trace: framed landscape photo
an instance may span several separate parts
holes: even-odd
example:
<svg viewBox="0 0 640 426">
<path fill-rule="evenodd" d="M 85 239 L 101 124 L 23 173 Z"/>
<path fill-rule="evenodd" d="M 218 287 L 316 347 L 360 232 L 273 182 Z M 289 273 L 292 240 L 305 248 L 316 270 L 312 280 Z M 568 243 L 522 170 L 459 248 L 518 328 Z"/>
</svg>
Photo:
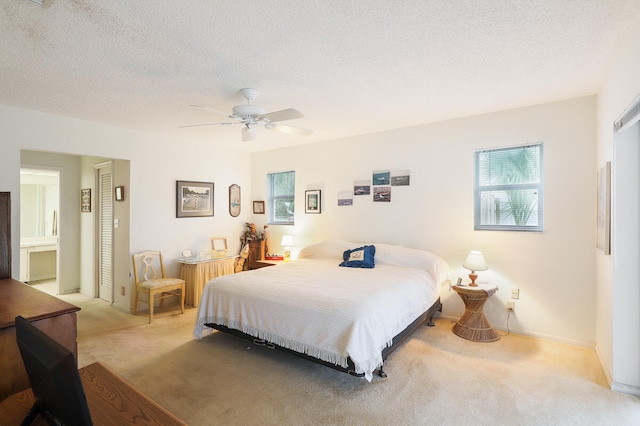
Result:
<svg viewBox="0 0 640 426">
<path fill-rule="evenodd" d="M 206 182 L 184 181 L 176 181 L 176 218 L 191 217 L 205 217 L 214 215 L 214 183 Z"/>
<path fill-rule="evenodd" d="M 306 190 L 305 193 L 305 213 L 310 214 L 321 214 L 321 190 Z"/>
<path fill-rule="evenodd" d="M 240 214 L 241 210 L 241 191 L 240 186 L 236 184 L 232 184 L 229 188 L 229 212 L 232 217 L 236 217 Z"/>
<path fill-rule="evenodd" d="M 264 201 L 253 201 L 253 213 L 256 214 L 264 214 L 265 212 L 265 206 Z"/>
</svg>

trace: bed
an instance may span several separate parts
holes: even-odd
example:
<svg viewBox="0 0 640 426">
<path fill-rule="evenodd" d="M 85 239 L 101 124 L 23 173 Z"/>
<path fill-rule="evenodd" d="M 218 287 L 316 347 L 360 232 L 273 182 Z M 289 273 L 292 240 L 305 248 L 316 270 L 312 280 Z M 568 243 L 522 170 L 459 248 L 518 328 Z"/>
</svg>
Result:
<svg viewBox="0 0 640 426">
<path fill-rule="evenodd" d="M 375 268 L 341 267 L 344 251 L 360 248 L 363 244 L 341 241 L 325 241 L 303 248 L 296 261 L 278 265 L 215 278 L 205 285 L 198 311 L 193 337 L 199 339 L 216 329 L 272 347 L 286 350 L 371 381 L 376 370 L 383 376 L 383 362 L 408 335 L 424 322 L 430 323 L 434 314 L 442 309 L 439 298 L 441 284 L 449 279 L 449 267 L 443 259 L 427 251 L 386 244 L 372 244 L 375 248 Z"/>
</svg>

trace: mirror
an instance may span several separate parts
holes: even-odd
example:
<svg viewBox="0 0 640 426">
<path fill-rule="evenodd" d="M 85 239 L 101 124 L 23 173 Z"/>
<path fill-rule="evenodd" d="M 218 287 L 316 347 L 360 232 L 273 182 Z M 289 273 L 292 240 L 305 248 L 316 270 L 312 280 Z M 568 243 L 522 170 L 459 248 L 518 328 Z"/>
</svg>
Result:
<svg viewBox="0 0 640 426">
<path fill-rule="evenodd" d="M 41 170 L 21 168 L 20 189 L 20 234 L 21 238 L 49 239 L 57 236 L 59 201 L 59 172 L 51 170 Z"/>
</svg>

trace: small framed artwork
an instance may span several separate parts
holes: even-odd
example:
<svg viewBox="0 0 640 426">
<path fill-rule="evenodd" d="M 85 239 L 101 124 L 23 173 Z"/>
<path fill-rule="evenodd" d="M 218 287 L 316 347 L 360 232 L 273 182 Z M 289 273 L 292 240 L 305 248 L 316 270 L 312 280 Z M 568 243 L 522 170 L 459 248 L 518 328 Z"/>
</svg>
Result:
<svg viewBox="0 0 640 426">
<path fill-rule="evenodd" d="M 191 217 L 197 217 L 214 216 L 214 211 L 213 201 L 214 199 L 214 183 L 205 182 L 183 181 L 176 181 L 176 218 Z"/>
<path fill-rule="evenodd" d="M 390 171 L 388 170 L 380 170 L 376 171 L 373 171 L 372 177 L 373 183 L 374 186 L 383 185 L 389 185 L 390 183 Z"/>
<path fill-rule="evenodd" d="M 236 184 L 232 184 L 229 188 L 229 212 L 232 217 L 236 217 L 240 214 L 241 210 L 241 191 L 240 187 Z"/>
<path fill-rule="evenodd" d="M 390 173 L 390 182 L 391 186 L 410 186 L 410 170 L 392 170 Z"/>
<path fill-rule="evenodd" d="M 342 191 L 338 192 L 338 206 L 349 206 L 353 205 L 353 200 L 354 194 L 350 191 Z"/>
<path fill-rule="evenodd" d="M 253 201 L 253 213 L 256 214 L 264 214 L 265 212 L 265 206 L 264 201 Z"/>
<path fill-rule="evenodd" d="M 306 190 L 305 193 L 305 213 L 310 214 L 321 214 L 321 190 Z"/>
<path fill-rule="evenodd" d="M 91 189 L 81 189 L 81 212 L 91 212 Z"/>
<path fill-rule="evenodd" d="M 228 248 L 227 245 L 227 241 L 226 237 L 215 237 L 211 238 L 211 246 L 212 254 L 214 255 L 221 256 L 225 256 L 227 253 Z"/>
<path fill-rule="evenodd" d="M 123 201 L 124 199 L 124 187 L 122 186 L 118 186 L 114 188 L 115 196 L 115 200 L 118 201 Z"/>
<path fill-rule="evenodd" d="M 390 202 L 391 200 L 391 186 L 379 186 L 374 188 L 373 201 L 376 202 Z"/>
<path fill-rule="evenodd" d="M 611 226 L 611 162 L 607 162 L 597 173 L 597 248 L 603 251 L 605 255 L 611 254 L 610 242 L 611 242 L 610 234 Z"/>
<path fill-rule="evenodd" d="M 355 181 L 354 184 L 354 190 L 353 194 L 354 196 L 365 195 L 370 195 L 371 181 L 365 180 L 361 180 L 359 181 Z"/>
</svg>

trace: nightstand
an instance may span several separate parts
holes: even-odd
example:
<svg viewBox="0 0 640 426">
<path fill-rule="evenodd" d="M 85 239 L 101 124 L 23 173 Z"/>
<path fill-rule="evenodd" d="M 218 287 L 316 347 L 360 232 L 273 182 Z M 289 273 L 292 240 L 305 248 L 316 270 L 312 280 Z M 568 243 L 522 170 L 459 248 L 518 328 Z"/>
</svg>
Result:
<svg viewBox="0 0 640 426">
<path fill-rule="evenodd" d="M 500 336 L 493 328 L 491 324 L 484 315 L 483 307 L 487 299 L 497 290 L 497 286 L 488 284 L 480 284 L 476 287 L 472 287 L 461 285 L 452 287 L 460 297 L 465 305 L 465 311 L 462 317 L 457 321 L 452 330 L 454 334 L 471 341 L 482 342 L 490 342 L 499 340 Z"/>
<path fill-rule="evenodd" d="M 272 266 L 280 264 L 284 263 L 283 262 L 283 260 L 278 260 L 262 259 L 254 262 L 253 267 L 250 269 L 256 269 L 264 267 Z"/>
</svg>

